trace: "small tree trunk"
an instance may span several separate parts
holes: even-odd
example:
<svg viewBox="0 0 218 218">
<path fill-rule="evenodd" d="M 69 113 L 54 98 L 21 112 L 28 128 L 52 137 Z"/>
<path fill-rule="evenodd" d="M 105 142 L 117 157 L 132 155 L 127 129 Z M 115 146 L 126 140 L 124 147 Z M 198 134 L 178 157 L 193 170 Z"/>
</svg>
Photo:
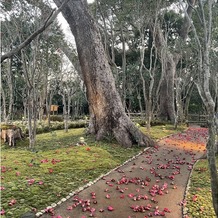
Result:
<svg viewBox="0 0 218 218">
<path fill-rule="evenodd" d="M 178 124 L 183 122 L 184 120 L 184 116 L 183 107 L 181 95 L 182 95 L 182 81 L 179 77 L 178 80 L 176 84 L 176 117 L 175 122 L 174 126 L 175 124 L 175 129 L 177 129 Z"/>
<path fill-rule="evenodd" d="M 45 82 L 43 90 L 41 92 L 39 104 L 39 121 L 42 121 L 44 113 L 44 104 L 46 99 L 47 93 L 47 78 L 45 78 L 46 80 L 46 82 Z"/>
<path fill-rule="evenodd" d="M 28 117 L 27 112 L 27 105 L 26 100 L 24 103 L 23 101 L 24 109 L 24 115 L 23 120 L 27 121 L 25 120 L 27 120 L 27 115 Z"/>
<path fill-rule="evenodd" d="M 12 70 L 11 59 L 8 59 L 7 62 L 8 62 L 7 71 L 7 83 L 9 90 L 9 96 L 8 111 L 5 122 L 7 123 L 11 118 L 12 116 L 12 112 L 14 100 L 13 95 L 14 95 L 13 90 L 12 72 Z"/>
<path fill-rule="evenodd" d="M 55 91 L 51 90 L 46 99 L 46 107 L 47 121 L 49 127 L 50 129 L 51 122 L 50 117 L 51 109 L 53 94 L 54 96 L 54 92 Z"/>
<path fill-rule="evenodd" d="M 21 54 L 23 65 L 24 76 L 26 84 L 27 96 L 27 107 L 28 121 L 29 141 L 29 147 L 30 149 L 34 149 L 35 145 L 36 137 L 37 114 L 38 104 L 38 89 L 36 86 L 38 81 L 36 81 L 36 70 L 35 72 L 37 60 L 36 59 L 36 49 L 34 52 L 31 61 L 31 65 L 29 64 L 30 60 L 28 56 L 28 60 L 27 62 L 27 57 L 24 51 L 22 49 Z M 37 46 L 34 48 L 38 48 Z"/>
<path fill-rule="evenodd" d="M 125 38 L 123 30 L 123 28 L 121 25 L 120 29 L 121 27 L 121 33 L 122 49 L 122 91 L 121 95 L 122 97 L 123 107 L 126 108 L 126 93 L 127 89 L 126 82 L 127 84 L 126 77 L 126 45 Z"/>
<path fill-rule="evenodd" d="M 1 84 L 1 93 L 2 105 L 3 111 L 2 109 L 3 121 L 6 122 L 7 113 L 5 112 L 7 111 L 6 106 L 6 99 L 4 90 Z"/>
<path fill-rule="evenodd" d="M 69 123 L 70 117 L 71 105 L 72 95 L 70 91 L 67 96 L 68 98 L 68 105 L 67 109 L 68 121 Z"/>
<path fill-rule="evenodd" d="M 150 132 L 151 125 L 152 115 L 152 105 L 151 101 L 147 101 L 146 104 L 146 126 L 148 131 Z"/>
<path fill-rule="evenodd" d="M 185 100 L 184 113 L 185 118 L 187 119 L 188 115 L 188 111 L 191 98 L 191 95 L 194 87 L 194 83 L 192 83 L 188 89 L 187 92 Z"/>
<path fill-rule="evenodd" d="M 143 111 L 141 97 L 139 92 L 137 96 L 137 97 L 139 105 L 141 116 L 143 112 Z"/>
<path fill-rule="evenodd" d="M 34 109 L 34 103 L 32 90 L 28 90 L 28 104 L 27 108 L 28 118 L 28 126 L 29 142 L 29 148 L 32 149 L 34 148 L 35 144 L 36 128 L 36 119 L 33 118 L 35 117 L 34 114 L 35 114 Z"/>
<path fill-rule="evenodd" d="M 67 104 L 65 94 L 62 94 L 63 109 L 64 124 L 64 130 L 67 134 L 68 130 L 68 119 L 67 108 Z"/>
</svg>

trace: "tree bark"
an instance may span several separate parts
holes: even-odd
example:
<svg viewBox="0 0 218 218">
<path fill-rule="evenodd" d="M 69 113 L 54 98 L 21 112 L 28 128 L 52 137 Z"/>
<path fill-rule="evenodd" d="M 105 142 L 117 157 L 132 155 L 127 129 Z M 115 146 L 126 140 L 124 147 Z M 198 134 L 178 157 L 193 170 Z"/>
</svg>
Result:
<svg viewBox="0 0 218 218">
<path fill-rule="evenodd" d="M 187 89 L 185 97 L 184 114 L 186 120 L 188 117 L 188 111 L 191 98 L 194 87 L 194 82 L 193 82 L 189 85 L 189 87 L 185 89 Z"/>
<path fill-rule="evenodd" d="M 7 112 L 6 105 L 6 99 L 5 92 L 2 86 L 2 83 L 1 85 L 1 93 L 2 107 L 1 105 L 2 109 L 1 107 L 2 114 L 1 114 L 3 118 L 3 121 L 7 120 L 6 119 L 7 114 L 6 110 Z"/>
<path fill-rule="evenodd" d="M 122 21 L 120 25 L 121 35 L 122 51 L 122 88 L 121 93 L 123 105 L 124 108 L 126 108 L 126 103 L 127 87 L 126 68 L 126 44 L 125 35 L 122 24 Z"/>
<path fill-rule="evenodd" d="M 47 122 L 50 129 L 51 122 L 50 117 L 51 110 L 52 100 L 52 99 L 54 95 L 54 89 L 51 89 L 47 95 L 46 102 L 46 108 Z"/>
<path fill-rule="evenodd" d="M 64 124 L 64 132 L 67 133 L 68 131 L 68 118 L 69 120 L 68 116 L 69 117 L 67 110 L 68 112 L 67 107 L 67 105 L 65 93 L 63 93 L 62 96 L 63 110 Z M 69 108 L 69 105 L 68 106 Z"/>
<path fill-rule="evenodd" d="M 77 1 L 70 1 L 63 7 L 62 11 L 63 15 L 69 24 L 72 32 L 75 38 L 79 60 L 85 85 L 86 85 L 88 102 L 89 102 L 90 120 L 88 132 L 95 135 L 97 140 L 101 140 L 109 134 L 112 134 L 120 144 L 126 147 L 130 147 L 134 144 L 137 143 L 142 146 L 149 146 L 153 145 L 153 141 L 147 136 L 141 133 L 131 121 L 129 117 L 125 113 L 120 97 L 115 87 L 115 82 L 104 51 L 100 34 L 96 24 L 93 18 L 90 14 L 87 8 L 87 2 L 83 0 Z M 58 8 L 64 0 L 54 0 Z"/>
<path fill-rule="evenodd" d="M 14 86 L 13 81 L 12 64 L 12 60 L 10 59 L 8 59 L 6 65 L 6 70 L 5 68 L 6 74 L 6 86 L 3 87 L 2 85 L 1 90 L 2 90 L 1 94 L 3 106 L 3 121 L 6 123 L 8 123 L 12 117 L 13 110 L 14 98 Z M 7 105 L 8 102 L 8 107 Z"/>
</svg>

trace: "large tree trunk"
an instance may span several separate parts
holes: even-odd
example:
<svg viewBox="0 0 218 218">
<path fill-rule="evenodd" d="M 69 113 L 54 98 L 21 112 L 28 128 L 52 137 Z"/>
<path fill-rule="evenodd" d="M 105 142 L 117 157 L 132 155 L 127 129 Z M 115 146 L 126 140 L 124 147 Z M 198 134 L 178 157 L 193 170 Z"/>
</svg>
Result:
<svg viewBox="0 0 218 218">
<path fill-rule="evenodd" d="M 174 79 L 176 71 L 176 67 L 177 63 L 173 59 L 171 54 L 168 54 L 165 58 L 166 63 L 161 63 L 165 65 L 165 72 L 161 72 L 164 73 L 164 79 L 161 85 L 160 92 L 160 110 L 159 117 L 164 120 L 169 120 L 174 123 L 176 114 L 175 113 L 175 101 L 174 103 L 175 96 L 174 83 Z"/>
<path fill-rule="evenodd" d="M 152 24 L 150 29 L 154 37 L 154 40 L 158 55 L 161 61 L 163 78 L 160 88 L 160 108 L 159 117 L 164 120 L 169 120 L 174 123 L 176 115 L 175 113 L 174 92 L 174 79 L 176 71 L 176 66 L 178 62 L 179 58 L 179 56 L 171 54 L 167 47 L 167 43 L 160 26 L 159 22 L 158 24 L 152 26 Z"/>
<path fill-rule="evenodd" d="M 105 53 L 102 43 L 100 34 L 96 24 L 93 18 L 88 11 L 86 0 L 79 0 L 77 1 L 70 1 L 63 7 L 62 12 L 65 18 L 69 24 L 76 41 L 76 44 L 84 82 L 86 86 L 89 105 L 90 116 L 89 133 L 95 134 L 97 140 L 100 140 L 109 134 L 113 135 L 119 143 L 126 147 L 130 147 L 135 143 L 144 146 L 149 146 L 153 145 L 153 141 L 148 137 L 144 135 L 138 130 L 125 113 L 120 97 L 115 87 L 115 82 L 110 68 Z M 60 6 L 63 0 L 54 0 L 57 6 Z"/>
</svg>

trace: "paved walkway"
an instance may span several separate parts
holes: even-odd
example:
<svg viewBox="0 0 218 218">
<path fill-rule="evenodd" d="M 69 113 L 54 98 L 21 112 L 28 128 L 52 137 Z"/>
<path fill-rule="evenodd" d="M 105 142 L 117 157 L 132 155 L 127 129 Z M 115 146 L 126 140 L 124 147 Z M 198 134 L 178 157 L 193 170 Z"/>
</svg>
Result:
<svg viewBox="0 0 218 218">
<path fill-rule="evenodd" d="M 53 215 L 54 218 L 86 218 L 90 217 L 101 218 L 144 218 L 158 215 L 167 218 L 182 218 L 182 207 L 185 193 L 191 170 L 197 159 L 201 158 L 205 151 L 205 145 L 207 134 L 206 128 L 192 127 L 185 132 L 170 136 L 159 141 L 155 147 L 146 149 L 143 153 L 133 160 L 120 167 L 98 181 L 94 184 L 80 192 L 61 204 L 54 208 Z M 52 213 L 45 213 L 40 217 L 45 218 L 52 218 Z"/>
</svg>

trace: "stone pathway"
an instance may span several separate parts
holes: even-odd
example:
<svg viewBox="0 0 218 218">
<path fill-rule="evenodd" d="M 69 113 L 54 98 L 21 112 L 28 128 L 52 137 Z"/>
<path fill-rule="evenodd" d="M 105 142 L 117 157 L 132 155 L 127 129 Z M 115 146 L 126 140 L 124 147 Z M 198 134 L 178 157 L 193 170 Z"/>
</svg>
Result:
<svg viewBox="0 0 218 218">
<path fill-rule="evenodd" d="M 192 168 L 195 162 L 205 154 L 205 144 L 207 136 L 207 128 L 191 127 L 185 132 L 167 137 L 159 141 L 155 147 L 146 149 L 143 153 L 139 155 L 134 159 L 110 172 L 109 174 L 101 178 L 94 184 L 77 193 L 64 202 L 51 209 L 39 217 L 44 218 L 86 218 L 90 217 L 101 218 L 143 218 L 155 216 L 159 216 L 169 218 L 183 218 L 183 206 L 186 189 Z"/>
</svg>

